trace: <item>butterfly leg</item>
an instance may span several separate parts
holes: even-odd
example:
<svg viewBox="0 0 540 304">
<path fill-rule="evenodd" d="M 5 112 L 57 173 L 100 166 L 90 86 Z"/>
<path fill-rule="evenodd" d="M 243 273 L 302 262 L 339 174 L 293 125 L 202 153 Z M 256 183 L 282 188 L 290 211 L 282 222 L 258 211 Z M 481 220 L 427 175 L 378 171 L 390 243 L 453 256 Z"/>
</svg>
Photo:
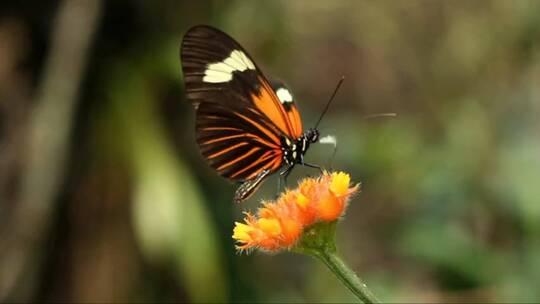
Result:
<svg viewBox="0 0 540 304">
<path fill-rule="evenodd" d="M 279 177 L 278 179 L 278 183 L 277 196 L 282 191 L 281 182 L 283 178 L 283 180 L 285 187 L 287 184 L 287 178 L 291 171 L 294 166 L 290 166 L 285 169 L 285 170 L 281 172 Z"/>
<path fill-rule="evenodd" d="M 320 166 L 313 164 L 303 162 L 302 165 L 306 166 L 307 167 L 318 169 L 322 175 L 324 172 L 324 170 Z"/>
</svg>

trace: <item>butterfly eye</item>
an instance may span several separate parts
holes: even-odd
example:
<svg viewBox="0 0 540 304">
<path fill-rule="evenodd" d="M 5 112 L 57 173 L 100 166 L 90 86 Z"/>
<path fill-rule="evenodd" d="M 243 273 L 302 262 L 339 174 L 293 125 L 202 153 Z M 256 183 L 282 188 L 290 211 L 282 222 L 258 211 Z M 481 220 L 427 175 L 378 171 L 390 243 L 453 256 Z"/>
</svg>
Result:
<svg viewBox="0 0 540 304">
<path fill-rule="evenodd" d="M 311 130 L 310 131 L 309 141 L 312 143 L 316 143 L 318 141 L 319 137 L 319 132 L 317 130 L 313 129 Z"/>
</svg>

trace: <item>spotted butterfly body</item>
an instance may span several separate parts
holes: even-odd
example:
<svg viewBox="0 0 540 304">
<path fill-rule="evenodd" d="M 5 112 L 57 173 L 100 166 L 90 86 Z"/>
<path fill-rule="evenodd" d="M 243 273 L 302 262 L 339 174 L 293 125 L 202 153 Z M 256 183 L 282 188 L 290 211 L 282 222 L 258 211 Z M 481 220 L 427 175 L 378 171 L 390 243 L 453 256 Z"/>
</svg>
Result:
<svg viewBox="0 0 540 304">
<path fill-rule="evenodd" d="M 192 28 L 185 34 L 181 48 L 181 57 L 184 80 L 188 99 L 196 108 L 196 138 L 201 152 L 211 167 L 228 179 L 241 182 L 240 188 L 236 192 L 234 200 L 240 202 L 248 198 L 268 176 L 283 168 L 282 175 L 286 176 L 296 164 L 305 164 L 304 156 L 311 143 L 317 142 L 320 133 L 314 128 L 304 132 L 301 118 L 291 93 L 284 85 L 278 82 L 270 83 L 244 49 L 228 35 L 210 26 L 200 25 Z"/>
</svg>

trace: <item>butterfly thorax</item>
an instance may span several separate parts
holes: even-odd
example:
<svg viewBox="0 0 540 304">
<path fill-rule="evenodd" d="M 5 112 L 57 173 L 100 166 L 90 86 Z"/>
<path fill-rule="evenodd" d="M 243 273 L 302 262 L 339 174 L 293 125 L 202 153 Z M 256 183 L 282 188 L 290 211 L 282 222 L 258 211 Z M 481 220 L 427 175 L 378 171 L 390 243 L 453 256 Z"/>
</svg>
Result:
<svg viewBox="0 0 540 304">
<path fill-rule="evenodd" d="M 317 142 L 319 137 L 319 131 L 315 129 L 309 129 L 307 132 L 303 133 L 300 137 L 295 140 L 291 140 L 291 139 L 285 136 L 282 137 L 282 141 L 283 161 L 288 167 L 293 166 L 296 164 L 304 164 L 303 158 L 311 143 Z"/>
</svg>

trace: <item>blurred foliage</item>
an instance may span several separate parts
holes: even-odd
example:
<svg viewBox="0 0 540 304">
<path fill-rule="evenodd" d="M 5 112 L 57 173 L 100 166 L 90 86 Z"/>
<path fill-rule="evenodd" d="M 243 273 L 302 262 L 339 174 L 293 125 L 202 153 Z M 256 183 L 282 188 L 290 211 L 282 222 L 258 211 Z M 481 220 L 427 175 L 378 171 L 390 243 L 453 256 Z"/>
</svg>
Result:
<svg viewBox="0 0 540 304">
<path fill-rule="evenodd" d="M 400 302 L 501 301 L 540 302 L 540 167 L 540 1 L 349 1 L 134 1 L 103 1 L 99 23 L 91 44 L 75 106 L 74 125 L 70 131 L 68 157 L 48 228 L 42 232 L 42 244 L 32 273 L 16 274 L 17 256 L 0 255 L 5 265 L 14 265 L 0 273 L 0 300 L 92 301 L 174 301 L 349 302 L 355 300 L 321 264 L 291 254 L 246 256 L 236 254 L 231 238 L 233 222 L 241 218 L 242 208 L 254 209 L 260 199 L 274 196 L 276 177 L 271 178 L 245 206 L 232 205 L 234 186 L 213 172 L 200 156 L 194 138 L 194 112 L 184 96 L 178 51 L 182 36 L 191 25 L 212 24 L 234 36 L 249 52 L 266 73 L 286 80 L 298 100 L 306 129 L 314 123 L 339 77 L 346 75 L 346 81 L 321 126 L 322 133 L 338 136 L 338 152 L 332 160 L 329 146 L 313 146 L 307 156 L 310 161 L 350 172 L 354 180 L 362 183 L 363 192 L 352 202 L 345 220 L 338 226 L 339 246 L 347 259 L 383 300 Z M 0 235 L 16 237 L 15 230 L 26 221 L 8 221 L 19 207 L 18 193 L 29 150 L 25 133 L 34 108 L 36 91 L 44 80 L 43 67 L 51 51 L 51 34 L 61 1 L 3 1 L 0 7 Z M 395 111 L 397 118 L 364 119 L 367 115 Z M 290 180 L 314 172 L 308 168 L 296 168 Z M 2 242 L 0 251 L 11 247 L 9 242 Z"/>
</svg>

